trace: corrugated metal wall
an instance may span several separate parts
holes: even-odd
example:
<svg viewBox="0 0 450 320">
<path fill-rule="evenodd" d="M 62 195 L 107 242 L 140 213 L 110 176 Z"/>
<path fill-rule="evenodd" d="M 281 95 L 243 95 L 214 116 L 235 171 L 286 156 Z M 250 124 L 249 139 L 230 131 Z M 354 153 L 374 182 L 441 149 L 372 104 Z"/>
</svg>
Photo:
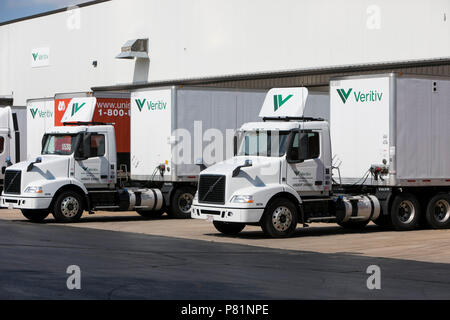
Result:
<svg viewBox="0 0 450 320">
<path fill-rule="evenodd" d="M 450 59 L 440 59 L 442 60 L 417 61 L 406 63 L 367 65 L 358 65 L 343 67 L 338 67 L 325 69 L 282 71 L 274 73 L 246 74 L 219 77 L 186 79 L 143 83 L 139 84 L 128 84 L 90 88 L 94 91 L 112 91 L 121 90 L 126 91 L 138 88 L 157 87 L 175 85 L 208 86 L 226 88 L 253 89 L 268 89 L 276 87 L 292 87 L 305 86 L 320 91 L 327 91 L 330 78 L 349 75 L 356 75 L 380 73 L 400 72 L 406 74 L 416 74 L 421 75 L 450 77 Z"/>
<path fill-rule="evenodd" d="M 445 76 L 450 77 L 450 61 L 439 64 L 424 66 L 425 65 L 415 66 L 395 67 L 381 68 L 377 67 L 355 68 L 347 71 L 343 70 L 335 71 L 330 70 L 319 71 L 303 72 L 296 74 L 289 75 L 289 72 L 285 75 L 280 74 L 273 77 L 266 75 L 261 78 L 254 78 L 234 80 L 234 79 L 218 81 L 213 83 L 206 83 L 203 85 L 222 87 L 232 87 L 254 89 L 267 89 L 275 87 L 303 86 L 310 87 L 317 87 L 318 90 L 327 90 L 329 79 L 333 77 L 360 74 L 386 73 L 393 72 L 401 72 L 407 74 L 413 74 L 437 76 Z"/>
</svg>

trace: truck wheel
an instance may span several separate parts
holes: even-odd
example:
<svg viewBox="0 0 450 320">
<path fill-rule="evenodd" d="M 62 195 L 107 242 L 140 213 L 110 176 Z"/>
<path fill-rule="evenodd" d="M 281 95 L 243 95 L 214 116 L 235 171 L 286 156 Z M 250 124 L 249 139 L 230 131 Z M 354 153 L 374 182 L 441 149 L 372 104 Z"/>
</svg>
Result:
<svg viewBox="0 0 450 320">
<path fill-rule="evenodd" d="M 426 210 L 426 221 L 432 228 L 437 229 L 441 229 L 450 227 L 450 194 L 441 193 L 431 198 L 428 203 Z"/>
<path fill-rule="evenodd" d="M 409 230 L 413 230 L 418 224 L 421 211 L 421 207 L 420 203 L 415 196 L 409 193 L 401 193 L 396 195 L 392 203 L 390 215 L 392 224 L 394 228 L 399 231 Z"/>
<path fill-rule="evenodd" d="M 216 229 L 220 232 L 226 235 L 236 235 L 242 231 L 245 227 L 245 224 L 241 223 L 234 223 L 218 221 L 213 221 L 213 224 Z"/>
<path fill-rule="evenodd" d="M 162 208 L 159 210 L 136 210 L 137 213 L 143 217 L 149 219 L 160 218 L 166 211 L 166 210 Z"/>
<path fill-rule="evenodd" d="M 274 238 L 279 238 L 288 237 L 292 236 L 296 229 L 297 224 L 298 220 L 297 209 L 295 205 L 289 200 L 284 198 L 280 198 L 275 200 L 265 209 L 261 222 L 261 226 L 263 231 L 268 235 Z"/>
<path fill-rule="evenodd" d="M 177 189 L 176 189 L 172 197 L 169 210 L 169 215 L 175 218 L 182 219 L 191 217 L 191 208 L 194 196 L 196 191 L 195 188 L 189 187 L 182 187 Z"/>
<path fill-rule="evenodd" d="M 78 221 L 83 213 L 83 202 L 81 197 L 78 193 L 71 191 L 63 191 L 57 198 L 54 205 L 53 215 L 56 221 L 65 223 Z"/>
<path fill-rule="evenodd" d="M 349 220 L 351 221 L 341 222 L 337 222 L 339 223 L 337 224 L 346 229 L 356 230 L 365 228 L 368 223 L 370 222 L 369 220 L 365 221 L 353 221 Z"/>
<path fill-rule="evenodd" d="M 41 222 L 49 215 L 49 211 L 47 210 L 38 210 L 22 209 L 21 211 L 24 217 L 33 222 Z"/>
<path fill-rule="evenodd" d="M 384 228 L 389 228 L 391 225 L 391 221 L 390 216 L 386 215 L 385 215 L 381 212 L 379 217 L 375 220 L 373 222 L 378 226 Z"/>
</svg>

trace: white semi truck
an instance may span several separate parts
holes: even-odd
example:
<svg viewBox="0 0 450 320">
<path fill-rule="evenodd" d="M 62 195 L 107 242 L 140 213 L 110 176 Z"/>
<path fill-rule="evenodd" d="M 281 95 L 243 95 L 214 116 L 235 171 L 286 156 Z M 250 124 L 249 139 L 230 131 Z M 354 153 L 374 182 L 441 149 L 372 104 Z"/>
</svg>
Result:
<svg viewBox="0 0 450 320">
<path fill-rule="evenodd" d="M 381 74 L 338 78 L 330 80 L 330 127 L 326 120 L 303 117 L 309 90 L 305 88 L 285 88 L 269 90 L 259 116 L 265 121 L 245 123 L 237 132 L 238 139 L 235 157 L 210 167 L 201 172 L 191 214 L 193 218 L 211 220 L 218 231 L 227 234 L 237 234 L 247 225 L 260 225 L 265 233 L 273 237 L 287 237 L 294 233 L 298 223 L 333 222 L 348 228 L 361 228 L 371 221 L 381 225 L 391 225 L 397 230 L 412 230 L 423 220 L 433 228 L 446 228 L 450 226 L 450 86 L 449 78 L 431 78 L 398 74 Z"/>
<path fill-rule="evenodd" d="M 215 138 L 206 131 L 224 133 L 228 129 L 231 133 L 231 147 L 234 131 L 243 123 L 257 119 L 257 111 L 265 96 L 265 91 L 172 86 L 137 90 L 131 93 L 130 119 L 128 132 L 116 127 L 126 123 L 100 124 L 93 118 L 95 102 L 90 101 L 96 97 L 85 97 L 68 100 L 60 120 L 66 125 L 48 127 L 42 140 L 41 155 L 8 167 L 5 176 L 5 187 L 0 202 L 1 206 L 21 209 L 24 216 L 33 221 L 43 221 L 51 212 L 59 222 L 77 221 L 85 210 L 91 213 L 97 210 L 124 211 L 135 210 L 144 217 L 152 217 L 160 215 L 167 210 L 173 216 L 179 218 L 190 217 L 190 209 L 201 166 L 208 165 L 208 161 L 199 165 L 194 164 L 198 153 L 202 158 Z M 118 156 L 118 138 L 123 139 L 123 134 L 130 134 L 129 148 L 130 166 L 121 165 Z M 179 149 L 175 147 L 184 143 L 189 147 Z M 324 101 L 324 95 L 318 95 L 319 100 Z"/>
</svg>

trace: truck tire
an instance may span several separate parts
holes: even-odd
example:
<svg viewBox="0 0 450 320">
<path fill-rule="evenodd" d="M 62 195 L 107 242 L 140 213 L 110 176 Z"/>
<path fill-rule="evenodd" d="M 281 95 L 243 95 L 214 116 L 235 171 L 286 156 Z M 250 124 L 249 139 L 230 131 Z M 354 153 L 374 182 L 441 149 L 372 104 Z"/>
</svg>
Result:
<svg viewBox="0 0 450 320">
<path fill-rule="evenodd" d="M 83 212 L 83 201 L 81 196 L 77 192 L 71 191 L 63 191 L 57 198 L 54 204 L 53 216 L 57 222 L 67 223 L 71 222 L 75 222 L 79 220 Z"/>
<path fill-rule="evenodd" d="M 228 235 L 236 235 L 242 231 L 245 227 L 245 224 L 241 223 L 234 223 L 218 221 L 213 221 L 213 224 L 216 229 L 223 234 Z"/>
<path fill-rule="evenodd" d="M 169 209 L 169 215 L 174 218 L 181 219 L 191 218 L 191 209 L 192 203 L 196 190 L 195 188 L 191 187 L 181 187 L 176 189 L 171 198 L 171 201 Z"/>
<path fill-rule="evenodd" d="M 269 204 L 266 208 L 263 215 L 261 222 L 261 226 L 264 233 L 274 238 L 283 238 L 292 236 L 295 232 L 298 220 L 298 211 L 295 205 L 289 200 L 285 198 L 278 198 Z"/>
<path fill-rule="evenodd" d="M 39 223 L 43 221 L 49 214 L 50 212 L 47 210 L 38 210 L 22 209 L 21 211 L 24 217 L 33 222 Z"/>
<path fill-rule="evenodd" d="M 164 208 L 159 209 L 161 210 L 136 210 L 137 213 L 143 217 L 147 219 L 151 219 L 160 218 L 166 211 L 166 209 Z"/>
<path fill-rule="evenodd" d="M 373 222 L 378 226 L 384 228 L 388 228 L 392 226 L 390 216 L 386 215 L 385 215 L 381 212 L 379 217 L 375 220 Z"/>
<path fill-rule="evenodd" d="M 412 230 L 416 228 L 418 224 L 420 217 L 421 211 L 421 207 L 420 203 L 417 198 L 413 195 L 409 193 L 401 193 L 396 195 L 393 201 L 390 212 L 390 216 L 392 224 L 395 230 L 401 231 Z"/>
<path fill-rule="evenodd" d="M 426 211 L 426 220 L 429 226 L 435 229 L 442 229 L 450 227 L 450 195 L 445 193 L 440 193 L 430 199 L 427 206 Z"/>
<path fill-rule="evenodd" d="M 346 229 L 357 230 L 365 228 L 366 226 L 370 221 L 371 220 L 361 221 L 353 221 L 349 220 L 351 221 L 341 222 L 337 222 L 339 223 L 337 224 Z"/>
</svg>

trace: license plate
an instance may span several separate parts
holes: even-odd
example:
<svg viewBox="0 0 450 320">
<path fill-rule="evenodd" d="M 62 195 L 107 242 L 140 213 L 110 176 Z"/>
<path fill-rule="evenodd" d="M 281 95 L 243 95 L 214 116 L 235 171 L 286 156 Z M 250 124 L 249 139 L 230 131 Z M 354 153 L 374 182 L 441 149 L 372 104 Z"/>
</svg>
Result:
<svg viewBox="0 0 450 320">
<path fill-rule="evenodd" d="M 13 205 L 12 204 L 8 204 L 8 209 L 11 210 L 13 209 Z"/>
<path fill-rule="evenodd" d="M 207 217 L 207 221 L 212 222 L 214 219 L 212 215 L 208 215 Z"/>
</svg>

